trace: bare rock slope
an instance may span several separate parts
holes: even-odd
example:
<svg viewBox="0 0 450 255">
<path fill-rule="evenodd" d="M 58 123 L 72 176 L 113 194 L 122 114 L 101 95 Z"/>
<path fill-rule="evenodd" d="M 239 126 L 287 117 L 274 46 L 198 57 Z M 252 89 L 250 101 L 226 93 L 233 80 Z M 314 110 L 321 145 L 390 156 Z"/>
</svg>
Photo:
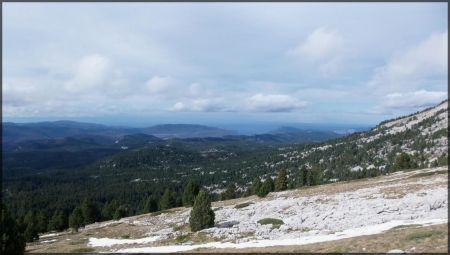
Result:
<svg viewBox="0 0 450 255">
<path fill-rule="evenodd" d="M 190 232 L 188 225 L 190 208 L 176 208 L 160 213 L 142 215 L 88 225 L 78 233 L 60 232 L 41 236 L 39 241 L 28 245 L 27 250 L 33 252 L 168 252 L 195 251 L 272 251 L 267 249 L 275 247 L 309 247 L 306 251 L 318 251 L 320 244 L 342 242 L 350 238 L 360 238 L 370 235 L 390 243 L 394 240 L 383 240 L 383 234 L 402 227 L 427 228 L 448 224 L 448 166 L 400 172 L 374 178 L 323 185 L 282 192 L 271 193 L 265 198 L 250 197 L 212 203 L 217 218 L 215 227 L 195 233 Z M 407 248 L 411 251 L 420 250 L 420 242 L 413 238 L 415 246 Z M 384 247 L 372 248 L 379 252 L 387 252 Z M 262 224 L 258 221 L 268 218 L 269 224 Z M 416 238 L 434 238 L 427 234 Z M 448 238 L 448 233 L 443 233 L 445 243 Z M 361 252 L 365 250 L 345 250 Z"/>
</svg>

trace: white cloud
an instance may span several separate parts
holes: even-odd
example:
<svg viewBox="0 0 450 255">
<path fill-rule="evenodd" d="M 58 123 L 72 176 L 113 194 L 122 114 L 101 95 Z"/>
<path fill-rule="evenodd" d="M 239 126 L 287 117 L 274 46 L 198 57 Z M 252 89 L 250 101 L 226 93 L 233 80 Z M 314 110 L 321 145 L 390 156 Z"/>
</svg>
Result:
<svg viewBox="0 0 450 255">
<path fill-rule="evenodd" d="M 327 29 L 322 27 L 315 30 L 302 42 L 294 48 L 289 50 L 287 54 L 291 56 L 298 57 L 313 62 L 322 60 L 327 59 L 331 56 L 335 54 L 342 46 L 343 42 L 343 37 L 336 31 Z"/>
<path fill-rule="evenodd" d="M 248 97 L 241 95 L 228 95 L 225 97 L 199 98 L 192 100 L 176 102 L 173 106 L 169 108 L 169 111 L 186 112 L 290 112 L 304 108 L 306 106 L 306 102 L 289 95 L 281 94 L 257 94 Z"/>
<path fill-rule="evenodd" d="M 170 77 L 165 77 L 155 76 L 150 79 L 146 82 L 146 86 L 151 95 L 161 95 L 170 94 L 171 92 L 175 92 L 176 86 L 176 80 Z"/>
<path fill-rule="evenodd" d="M 422 108 L 432 106 L 442 101 L 447 98 L 447 92 L 443 91 L 436 91 L 418 90 L 418 91 L 402 93 L 393 93 L 386 95 L 383 101 L 383 106 L 390 108 Z"/>
<path fill-rule="evenodd" d="M 229 111 L 223 106 L 223 102 L 222 99 L 218 98 L 213 98 L 211 99 L 207 98 L 203 98 L 201 99 L 196 99 L 186 103 L 182 102 L 178 102 L 174 104 L 170 109 L 169 107 L 169 111 L 184 112 L 216 112 Z"/>
<path fill-rule="evenodd" d="M 172 8 L 160 3 L 140 9 L 133 5 L 109 6 L 75 6 L 69 10 L 61 6 L 33 5 L 7 5 L 4 20 L 4 67 L 3 96 L 4 112 L 14 116 L 31 115 L 44 117 L 56 114 L 98 114 L 122 112 L 131 115 L 136 113 L 163 112 L 172 105 L 173 110 L 255 112 L 300 109 L 297 98 L 321 107 L 293 113 L 291 115 L 329 116 L 328 109 L 334 110 L 338 102 L 347 102 L 344 107 L 367 109 L 370 102 L 381 102 L 386 94 L 396 92 L 403 93 L 424 89 L 428 91 L 444 91 L 446 82 L 433 85 L 437 78 L 423 86 L 413 85 L 425 79 L 423 75 L 405 79 L 392 74 L 395 69 L 408 67 L 414 60 L 393 61 L 408 52 L 404 42 L 419 42 L 432 31 L 446 31 L 447 14 L 442 4 L 397 6 L 383 5 L 376 7 L 357 4 L 352 7 L 292 4 L 288 5 L 270 4 L 262 6 L 223 5 L 200 7 L 190 4 Z M 397 89 L 390 89 L 373 96 L 367 88 L 358 85 L 375 77 L 373 67 L 383 65 L 386 70 L 375 87 L 389 83 L 398 85 Z M 435 66 L 431 60 L 411 69 L 414 75 Z M 391 58 L 394 65 L 389 62 L 379 64 L 379 58 L 388 59 L 393 49 L 405 49 Z M 286 95 L 295 99 L 279 103 L 269 95 Z M 433 39 L 422 47 L 428 51 L 440 39 Z M 272 81 L 264 84 L 250 84 L 246 82 L 255 79 Z M 123 14 L 123 19 L 116 19 L 119 12 Z M 436 55 L 447 55 L 447 51 L 441 53 L 435 51 Z M 383 23 L 376 19 L 382 13 Z M 261 97 L 250 98 L 261 92 Z M 212 15 L 202 15 L 206 11 Z M 223 101 L 213 101 L 219 97 Z"/>
<path fill-rule="evenodd" d="M 375 72 L 368 85 L 381 93 L 396 91 L 406 91 L 419 88 L 425 84 L 429 80 L 441 79 L 440 82 L 444 82 L 442 77 L 448 76 L 447 72 L 448 50 L 448 31 L 441 33 L 432 33 L 427 39 L 408 49 L 391 57 L 386 64 L 376 69 Z"/>
<path fill-rule="evenodd" d="M 203 87 L 204 86 L 202 86 L 198 83 L 192 83 L 189 87 L 189 93 L 194 96 L 198 96 L 200 94 L 204 93 L 205 91 Z"/>
<path fill-rule="evenodd" d="M 41 97 L 41 91 L 37 89 L 34 82 L 30 80 L 26 79 L 8 79 L 4 81 L 2 86 L 3 92 L 3 97 L 2 102 L 3 106 L 17 107 L 23 105 L 27 105 L 40 99 Z"/>
<path fill-rule="evenodd" d="M 335 56 L 322 64 L 318 67 L 320 73 L 324 75 L 325 76 L 331 76 L 339 74 L 343 69 L 344 65 L 342 58 L 340 57 Z"/>
<path fill-rule="evenodd" d="M 182 102 L 178 102 L 176 103 L 170 108 L 168 109 L 171 111 L 179 112 L 180 111 L 185 111 L 187 109 L 186 105 Z"/>
<path fill-rule="evenodd" d="M 77 66 L 72 79 L 65 84 L 66 89 L 71 92 L 84 92 L 100 86 L 105 85 L 106 81 L 111 77 L 112 71 L 112 66 L 110 60 L 107 58 L 98 54 L 93 55 L 85 56 L 79 62 Z"/>
<path fill-rule="evenodd" d="M 410 113 L 414 111 L 421 110 L 425 108 L 433 106 L 448 98 L 448 95 L 446 91 L 438 91 L 419 90 L 411 92 L 400 92 L 390 93 L 380 98 L 379 103 L 373 107 L 364 112 L 367 114 L 382 115 L 391 115 L 397 112 L 401 114 L 405 114 Z"/>
<path fill-rule="evenodd" d="M 248 98 L 246 106 L 248 110 L 258 112 L 289 112 L 300 109 L 306 106 L 306 102 L 298 100 L 298 99 L 288 95 L 280 94 L 271 94 L 267 95 L 261 94 L 256 94 Z"/>
</svg>

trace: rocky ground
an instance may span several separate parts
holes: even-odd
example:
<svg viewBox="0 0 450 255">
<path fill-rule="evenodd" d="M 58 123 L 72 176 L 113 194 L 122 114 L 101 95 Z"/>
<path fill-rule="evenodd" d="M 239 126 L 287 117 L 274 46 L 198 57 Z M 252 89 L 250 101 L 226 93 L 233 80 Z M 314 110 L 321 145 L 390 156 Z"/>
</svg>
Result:
<svg viewBox="0 0 450 255">
<path fill-rule="evenodd" d="M 34 252 L 172 252 L 185 251 L 244 252 L 273 251 L 296 252 L 304 251 L 315 252 L 344 252 L 433 251 L 438 252 L 447 251 L 448 231 L 448 166 L 411 171 L 398 172 L 385 176 L 346 182 L 342 182 L 282 192 L 271 193 L 265 198 L 250 197 L 212 203 L 216 216 L 216 226 L 196 233 L 190 232 L 188 225 L 190 208 L 175 208 L 167 211 L 124 218 L 118 221 L 101 222 L 87 226 L 78 233 L 63 232 L 59 233 L 51 233 L 41 236 L 39 241 L 27 245 L 27 251 Z M 273 224 L 261 224 L 257 222 L 268 217 Z M 375 244 L 371 240 L 378 240 Z"/>
</svg>

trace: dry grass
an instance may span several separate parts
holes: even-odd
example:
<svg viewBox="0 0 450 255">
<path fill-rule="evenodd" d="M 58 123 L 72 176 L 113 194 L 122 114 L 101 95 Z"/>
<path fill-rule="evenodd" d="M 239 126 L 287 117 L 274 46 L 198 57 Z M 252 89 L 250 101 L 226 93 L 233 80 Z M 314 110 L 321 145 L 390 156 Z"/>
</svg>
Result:
<svg viewBox="0 0 450 255">
<path fill-rule="evenodd" d="M 410 176 L 407 178 L 417 178 L 431 176 L 437 174 L 444 174 L 448 173 L 448 170 L 438 170 L 440 171 L 430 172 L 418 173 Z"/>
<path fill-rule="evenodd" d="M 319 253 L 359 253 L 363 252 L 374 253 L 383 253 L 395 249 L 399 249 L 407 252 L 430 253 L 448 253 L 448 224 L 441 224 L 439 225 L 417 227 L 395 228 L 380 234 L 365 236 L 312 244 L 295 246 L 277 246 L 261 248 L 229 249 L 199 249 L 194 252 L 219 253 L 306 253 L 310 252 Z"/>
</svg>

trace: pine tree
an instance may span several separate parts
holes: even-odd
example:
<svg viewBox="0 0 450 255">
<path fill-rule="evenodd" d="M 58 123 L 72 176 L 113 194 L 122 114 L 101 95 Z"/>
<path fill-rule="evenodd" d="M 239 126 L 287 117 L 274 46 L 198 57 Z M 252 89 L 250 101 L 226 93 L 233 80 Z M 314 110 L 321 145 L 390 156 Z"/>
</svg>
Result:
<svg viewBox="0 0 450 255">
<path fill-rule="evenodd" d="M 24 234 L 25 241 L 30 242 L 34 241 L 34 240 L 38 239 L 38 233 L 36 216 L 34 212 L 31 211 L 27 213 L 24 218 L 25 229 Z"/>
<path fill-rule="evenodd" d="M 1 205 L 1 219 L 0 223 L 1 235 L 1 254 L 20 255 L 24 253 L 25 247 L 25 239 L 21 233 L 19 225 L 16 221 L 11 215 L 3 203 Z"/>
<path fill-rule="evenodd" d="M 225 200 L 232 199 L 236 198 L 236 187 L 234 183 L 229 183 L 231 184 L 228 184 L 226 189 L 225 192 L 222 193 L 222 200 Z"/>
<path fill-rule="evenodd" d="M 250 188 L 251 192 L 251 194 L 256 195 L 258 195 L 260 189 L 262 184 L 260 179 L 258 176 L 253 182 Z"/>
<path fill-rule="evenodd" d="M 275 191 L 282 191 L 287 189 L 287 174 L 285 169 L 281 169 L 278 173 L 277 180 L 276 178 L 275 185 Z"/>
<path fill-rule="evenodd" d="M 403 152 L 401 153 L 395 157 L 395 159 L 394 168 L 399 170 L 402 169 L 408 169 L 412 167 L 412 164 L 410 156 L 406 153 Z"/>
<path fill-rule="evenodd" d="M 55 212 L 49 222 L 49 228 L 50 230 L 54 230 L 61 231 L 65 229 L 67 225 L 67 219 L 65 215 L 62 211 L 55 211 Z"/>
<path fill-rule="evenodd" d="M 81 227 L 84 226 L 84 222 L 83 215 L 82 211 L 80 207 L 76 207 L 73 211 L 71 215 L 69 217 L 69 227 L 70 227 L 76 231 Z"/>
<path fill-rule="evenodd" d="M 185 187 L 182 197 L 182 202 L 184 206 L 193 206 L 195 199 L 199 191 L 199 186 L 192 180 L 191 179 Z"/>
<path fill-rule="evenodd" d="M 214 225 L 214 221 L 215 215 L 211 207 L 211 202 L 209 194 L 204 190 L 200 191 L 195 200 L 193 208 L 190 215 L 189 222 L 191 230 L 195 232 L 203 229 L 213 227 Z"/>
<path fill-rule="evenodd" d="M 102 209 L 102 212 L 101 212 L 103 220 L 108 220 L 113 219 L 114 214 L 117 209 L 119 206 L 118 202 L 115 200 L 111 200 L 113 201 L 107 202 L 105 203 Z"/>
<path fill-rule="evenodd" d="M 295 183 L 293 182 L 289 182 L 288 185 L 288 189 L 294 189 L 295 187 Z"/>
<path fill-rule="evenodd" d="M 176 203 L 174 195 L 169 189 L 166 189 L 162 197 L 161 196 L 160 205 L 160 209 L 163 210 L 169 209 L 175 207 Z"/>
<path fill-rule="evenodd" d="M 305 166 L 304 166 L 299 170 L 297 178 L 297 187 L 302 187 L 307 185 L 307 170 Z"/>
<path fill-rule="evenodd" d="M 312 185 L 318 185 L 322 183 L 322 176 L 323 172 L 319 166 L 318 165 L 314 165 L 310 171 L 310 176 L 309 174 L 310 179 L 309 184 Z"/>
<path fill-rule="evenodd" d="M 150 196 L 146 201 L 144 208 L 145 212 L 153 212 L 158 211 L 158 201 L 156 197 L 154 196 Z"/>
<path fill-rule="evenodd" d="M 128 214 L 128 208 L 126 206 L 120 205 L 122 206 L 119 206 L 116 210 L 114 214 L 113 219 L 118 220 L 122 218 L 127 216 Z"/>
<path fill-rule="evenodd" d="M 98 208 L 91 198 L 85 198 L 81 205 L 82 215 L 83 213 L 84 224 L 87 225 L 95 222 L 99 220 L 100 213 Z"/>
<path fill-rule="evenodd" d="M 40 210 L 36 216 L 37 226 L 37 230 L 39 233 L 43 233 L 47 231 L 48 223 L 48 217 L 45 211 L 41 210 L 41 212 Z"/>
<path fill-rule="evenodd" d="M 257 195 L 260 197 L 265 197 L 266 195 L 274 190 L 274 183 L 271 177 L 267 177 L 263 184 L 262 184 L 260 189 Z"/>
</svg>

